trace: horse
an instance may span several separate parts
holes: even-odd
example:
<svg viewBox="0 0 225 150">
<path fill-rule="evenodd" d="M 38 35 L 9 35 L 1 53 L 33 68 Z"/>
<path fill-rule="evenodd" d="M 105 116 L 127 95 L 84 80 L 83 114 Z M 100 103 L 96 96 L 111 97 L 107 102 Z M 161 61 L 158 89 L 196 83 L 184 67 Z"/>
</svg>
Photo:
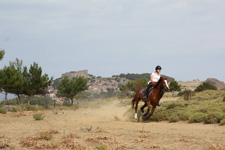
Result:
<svg viewBox="0 0 225 150">
<path fill-rule="evenodd" d="M 141 110 L 144 118 L 148 119 L 152 116 L 156 107 L 163 95 L 163 89 L 169 90 L 168 82 L 167 81 L 167 77 L 160 77 L 159 81 L 157 83 L 153 88 L 154 88 L 153 90 L 148 96 L 146 101 L 143 100 L 144 95 L 141 93 L 144 88 L 145 90 L 145 87 L 140 88 L 136 93 L 133 99 L 132 100 L 132 108 L 134 108 L 134 104 L 136 103 L 135 110 L 135 114 L 134 118 L 137 119 L 137 114 L 138 104 L 141 99 L 145 104 L 141 107 Z M 149 110 L 150 112 L 150 107 L 151 105 L 153 106 L 150 114 L 148 116 Z M 148 106 L 147 112 L 144 112 L 144 108 L 146 107 Z"/>
</svg>

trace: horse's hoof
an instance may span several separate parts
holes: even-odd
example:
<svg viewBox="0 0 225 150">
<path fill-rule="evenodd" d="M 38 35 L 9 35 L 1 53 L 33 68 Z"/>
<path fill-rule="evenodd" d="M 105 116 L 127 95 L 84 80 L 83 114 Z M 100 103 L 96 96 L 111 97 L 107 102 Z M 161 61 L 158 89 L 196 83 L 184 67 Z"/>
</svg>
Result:
<svg viewBox="0 0 225 150">
<path fill-rule="evenodd" d="M 141 114 L 145 117 L 147 114 L 147 112 L 143 112 L 145 113 Z"/>
</svg>

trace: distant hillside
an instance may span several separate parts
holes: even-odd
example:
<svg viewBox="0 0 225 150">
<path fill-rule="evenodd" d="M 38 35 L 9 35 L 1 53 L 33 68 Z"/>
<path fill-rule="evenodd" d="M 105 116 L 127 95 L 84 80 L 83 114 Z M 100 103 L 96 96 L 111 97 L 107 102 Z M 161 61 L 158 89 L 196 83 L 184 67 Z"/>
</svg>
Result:
<svg viewBox="0 0 225 150">
<path fill-rule="evenodd" d="M 214 78 L 209 78 L 204 82 L 209 83 L 215 85 L 217 88 L 219 90 L 225 87 L 225 83 L 224 82 Z"/>
<path fill-rule="evenodd" d="M 202 85 L 202 81 L 198 80 L 195 80 L 191 81 L 184 81 L 186 82 L 182 81 L 179 81 L 178 83 L 181 87 L 182 90 L 190 90 L 194 91 L 201 83 Z"/>
<path fill-rule="evenodd" d="M 134 80 L 142 78 L 146 78 L 148 81 L 150 78 L 150 73 L 137 74 L 131 73 L 132 74 L 129 73 L 127 74 L 113 75 L 113 77 L 121 77 L 126 78 L 130 80 Z M 175 80 L 173 77 L 166 76 L 168 77 L 168 82 L 171 82 Z M 165 76 L 167 75 L 163 75 L 161 76 Z"/>
</svg>

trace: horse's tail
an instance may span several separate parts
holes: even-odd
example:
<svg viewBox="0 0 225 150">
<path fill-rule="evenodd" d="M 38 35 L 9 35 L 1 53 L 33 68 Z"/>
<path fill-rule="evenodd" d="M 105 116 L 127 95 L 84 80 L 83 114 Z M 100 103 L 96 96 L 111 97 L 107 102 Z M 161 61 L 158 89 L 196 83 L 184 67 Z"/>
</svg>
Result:
<svg viewBox="0 0 225 150">
<path fill-rule="evenodd" d="M 140 88 L 136 93 L 133 99 L 132 100 L 132 108 L 134 108 L 134 103 L 135 105 L 136 100 L 138 100 L 138 94 L 140 90 Z"/>
<path fill-rule="evenodd" d="M 133 110 L 134 106 L 136 99 L 136 95 L 132 100 L 132 108 Z"/>
</svg>

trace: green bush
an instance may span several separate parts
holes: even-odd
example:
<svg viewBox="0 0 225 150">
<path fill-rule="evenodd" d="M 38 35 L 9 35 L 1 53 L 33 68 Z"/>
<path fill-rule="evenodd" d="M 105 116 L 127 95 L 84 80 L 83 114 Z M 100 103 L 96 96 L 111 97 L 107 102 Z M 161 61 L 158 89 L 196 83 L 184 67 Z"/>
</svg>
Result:
<svg viewBox="0 0 225 150">
<path fill-rule="evenodd" d="M 217 90 L 217 87 L 216 86 L 209 83 L 203 82 L 205 83 L 203 83 L 196 88 L 195 90 L 196 92 L 200 92 L 206 90 Z"/>
<path fill-rule="evenodd" d="M 1 108 L 0 109 L 0 113 L 2 114 L 6 114 L 6 110 L 5 110 Z"/>
<path fill-rule="evenodd" d="M 176 107 L 184 107 L 186 106 L 182 104 L 177 102 L 175 103 L 174 101 L 173 103 L 169 103 L 166 108 L 167 109 L 172 109 Z"/>
<path fill-rule="evenodd" d="M 42 114 L 34 114 L 33 117 L 35 120 L 43 120 L 44 119 L 44 115 Z"/>
<path fill-rule="evenodd" d="M 178 122 L 180 118 L 176 115 L 172 115 L 169 119 L 169 120 L 170 123 L 174 122 Z"/>
<path fill-rule="evenodd" d="M 184 121 L 189 120 L 190 114 L 192 113 L 184 111 L 180 111 L 178 115 L 179 116 L 179 120 L 180 120 Z"/>
<path fill-rule="evenodd" d="M 220 125 L 225 125 L 225 118 L 220 121 Z"/>
<path fill-rule="evenodd" d="M 220 123 L 220 121 L 224 118 L 224 114 L 220 112 L 215 112 L 211 113 L 207 114 L 207 115 L 204 119 L 204 123 L 208 124 L 215 123 Z"/>
<path fill-rule="evenodd" d="M 206 114 L 199 112 L 197 112 L 195 113 L 189 117 L 189 123 L 203 122 L 204 121 L 206 116 L 208 116 Z"/>
<path fill-rule="evenodd" d="M 97 148 L 95 149 L 100 150 L 107 150 L 108 149 L 107 145 L 99 145 L 95 147 Z"/>
</svg>

